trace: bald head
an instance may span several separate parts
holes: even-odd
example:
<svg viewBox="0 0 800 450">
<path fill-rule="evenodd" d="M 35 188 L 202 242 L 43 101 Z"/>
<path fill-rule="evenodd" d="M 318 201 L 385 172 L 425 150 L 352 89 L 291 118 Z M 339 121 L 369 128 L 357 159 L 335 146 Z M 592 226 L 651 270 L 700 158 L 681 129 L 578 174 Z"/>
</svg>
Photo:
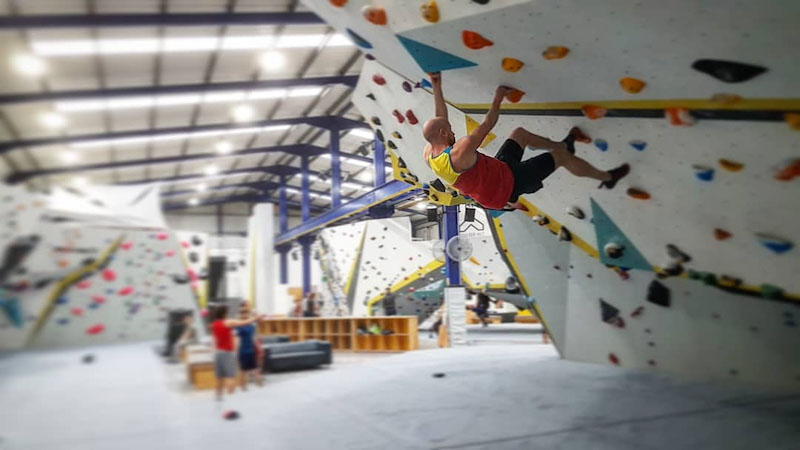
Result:
<svg viewBox="0 0 800 450">
<path fill-rule="evenodd" d="M 432 144 L 442 144 L 451 145 L 454 143 L 455 139 L 451 126 L 447 119 L 442 117 L 435 117 L 425 122 L 423 129 L 423 135 L 426 140 L 427 141 Z"/>
</svg>

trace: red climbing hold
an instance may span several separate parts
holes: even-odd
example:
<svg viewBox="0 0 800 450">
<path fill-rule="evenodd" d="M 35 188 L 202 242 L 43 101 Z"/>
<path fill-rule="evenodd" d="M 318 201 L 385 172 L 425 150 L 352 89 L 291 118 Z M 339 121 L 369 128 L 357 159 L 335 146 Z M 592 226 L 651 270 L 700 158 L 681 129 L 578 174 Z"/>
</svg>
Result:
<svg viewBox="0 0 800 450">
<path fill-rule="evenodd" d="M 75 316 L 82 316 L 83 314 L 83 309 L 79 307 L 76 307 L 71 309 L 71 314 Z"/>
<path fill-rule="evenodd" d="M 109 269 L 105 269 L 102 273 L 102 276 L 105 281 L 114 281 L 116 278 L 116 274 L 113 270 Z"/>
<path fill-rule="evenodd" d="M 133 293 L 134 289 L 132 286 L 127 286 L 122 288 L 118 291 L 118 295 L 122 296 L 126 296 L 132 293 Z"/>
<path fill-rule="evenodd" d="M 175 255 L 175 251 L 173 250 L 169 250 L 165 252 L 165 256 L 167 257 L 171 257 Z"/>
<path fill-rule="evenodd" d="M 382 76 L 378 74 L 374 74 L 372 78 L 372 79 L 375 83 L 379 85 L 383 85 L 386 84 L 386 80 Z"/>
<path fill-rule="evenodd" d="M 779 171 L 775 176 L 776 179 L 782 181 L 790 181 L 796 177 L 800 175 L 800 159 L 795 159 L 797 160 L 792 160 L 787 163 L 784 168 Z"/>
<path fill-rule="evenodd" d="M 643 190 L 635 188 L 630 188 L 627 190 L 627 194 L 631 197 L 637 199 L 643 200 L 647 200 L 651 198 L 650 194 Z"/>
<path fill-rule="evenodd" d="M 121 244 L 120 245 L 121 249 L 124 250 L 128 250 L 133 246 L 133 242 L 126 242 Z"/>
<path fill-rule="evenodd" d="M 695 123 L 695 119 L 691 115 L 688 109 L 684 108 L 676 107 L 666 108 L 665 113 L 671 124 L 675 126 L 690 126 Z"/>
<path fill-rule="evenodd" d="M 105 330 L 105 326 L 102 324 L 96 324 L 86 329 L 86 333 L 90 335 L 95 335 L 103 333 Z"/>
<path fill-rule="evenodd" d="M 608 358 L 611 363 L 615 365 L 619 365 L 620 363 L 620 361 L 618 357 L 613 353 L 609 353 Z"/>
<path fill-rule="evenodd" d="M 388 24 L 386 12 L 383 8 L 370 5 L 365 5 L 362 9 L 362 13 L 366 20 L 376 25 L 384 25 Z"/>
<path fill-rule="evenodd" d="M 483 36 L 476 32 L 465 30 L 462 33 L 462 40 L 464 45 L 470 49 L 477 50 L 488 46 L 492 46 L 493 42 L 483 37 Z"/>
<path fill-rule="evenodd" d="M 348 1 L 349 0 L 329 0 L 332 5 L 336 7 L 341 7 L 345 6 Z"/>
<path fill-rule="evenodd" d="M 725 240 L 731 237 L 732 235 L 731 233 L 727 231 L 722 229 L 716 228 L 714 231 L 715 238 L 720 241 Z"/>
<path fill-rule="evenodd" d="M 102 304 L 106 302 L 106 298 L 102 296 L 98 295 L 96 295 L 91 297 L 92 302 L 98 304 Z"/>
<path fill-rule="evenodd" d="M 404 123 L 405 119 L 405 118 L 401 112 L 396 109 L 392 111 L 392 113 L 399 123 Z"/>
<path fill-rule="evenodd" d="M 407 110 L 405 114 L 405 115 L 408 120 L 409 124 L 414 125 L 418 124 L 418 120 L 414 114 L 412 110 Z"/>
<path fill-rule="evenodd" d="M 607 109 L 603 107 L 595 105 L 586 105 L 582 107 L 583 114 L 588 118 L 592 120 L 603 118 L 607 113 Z"/>
<path fill-rule="evenodd" d="M 547 60 L 551 60 L 560 59 L 564 58 L 569 52 L 569 50 L 567 47 L 559 46 L 551 46 L 546 49 L 542 54 L 543 58 Z"/>
<path fill-rule="evenodd" d="M 160 240 L 166 240 L 168 237 L 169 236 L 168 233 L 158 233 L 156 236 L 157 239 Z"/>
<path fill-rule="evenodd" d="M 644 306 L 641 306 L 637 308 L 632 312 L 631 312 L 630 316 L 634 318 L 638 318 L 639 317 L 643 314 L 644 310 Z"/>
<path fill-rule="evenodd" d="M 90 287 L 91 285 L 91 281 L 87 280 L 75 284 L 78 289 L 86 289 Z"/>
<path fill-rule="evenodd" d="M 509 91 L 505 96 L 506 100 L 512 103 L 518 103 L 522 98 L 525 94 L 526 93 L 520 90 L 511 88 Z"/>
</svg>

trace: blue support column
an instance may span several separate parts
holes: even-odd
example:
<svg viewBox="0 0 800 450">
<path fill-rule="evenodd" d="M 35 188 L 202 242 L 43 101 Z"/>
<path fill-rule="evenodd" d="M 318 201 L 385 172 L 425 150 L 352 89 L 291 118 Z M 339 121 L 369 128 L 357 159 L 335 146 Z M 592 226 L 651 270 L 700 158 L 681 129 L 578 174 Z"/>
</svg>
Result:
<svg viewBox="0 0 800 450">
<path fill-rule="evenodd" d="M 301 215 L 303 222 L 309 221 L 310 217 L 309 175 L 309 165 L 307 156 L 303 156 L 301 159 L 301 170 L 302 190 L 301 211 Z"/>
<path fill-rule="evenodd" d="M 341 204 L 341 181 L 340 158 L 340 133 L 338 129 L 330 130 L 330 145 L 332 169 L 331 172 L 331 185 L 332 207 L 335 208 Z"/>
<path fill-rule="evenodd" d="M 386 182 L 385 162 L 385 148 L 383 143 L 376 137 L 374 140 L 374 154 L 373 158 L 374 178 L 374 187 L 383 186 Z"/>
<path fill-rule="evenodd" d="M 299 241 L 301 245 L 302 261 L 302 282 L 303 294 L 304 296 L 310 292 L 312 288 L 311 283 L 311 246 L 315 239 L 313 235 L 308 235 L 300 238 Z"/>
<path fill-rule="evenodd" d="M 443 239 L 446 245 L 450 239 L 458 235 L 458 206 L 446 206 L 443 218 L 444 224 Z M 449 256 L 446 256 L 446 275 L 449 286 L 457 286 L 461 284 L 460 272 L 459 267 L 459 262 L 451 259 Z"/>
</svg>

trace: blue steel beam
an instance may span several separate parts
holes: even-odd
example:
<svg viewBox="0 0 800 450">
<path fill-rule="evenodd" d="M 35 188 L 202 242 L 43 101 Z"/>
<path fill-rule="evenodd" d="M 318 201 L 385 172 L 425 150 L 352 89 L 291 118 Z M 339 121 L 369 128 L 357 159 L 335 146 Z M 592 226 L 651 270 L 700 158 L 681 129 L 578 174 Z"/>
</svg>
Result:
<svg viewBox="0 0 800 450">
<path fill-rule="evenodd" d="M 135 87 L 116 88 L 93 90 L 72 90 L 26 93 L 15 93 L 0 95 L 0 104 L 39 102 L 50 102 L 72 100 L 91 100 L 109 98 L 167 95 L 192 93 L 201 94 L 210 92 L 273 89 L 297 87 L 320 86 L 335 84 L 342 84 L 354 87 L 359 77 L 355 75 L 343 75 L 341 76 L 329 76 L 292 79 L 263 80 L 236 82 L 225 82 L 209 84 L 191 84 Z"/>
<path fill-rule="evenodd" d="M 204 26 L 243 25 L 297 25 L 324 24 L 325 22 L 315 14 L 310 12 L 266 12 L 264 13 L 185 13 L 151 14 L 45 15 L 17 15 L 0 17 L 0 29 L 8 30 L 44 28 L 83 28 L 116 27 L 171 26 Z"/>
<path fill-rule="evenodd" d="M 92 142 L 118 139 L 148 137 L 172 134 L 179 134 L 199 132 L 235 130 L 245 128 L 305 124 L 326 129 L 337 129 L 341 130 L 357 128 L 368 128 L 368 124 L 337 116 L 316 116 L 312 117 L 301 117 L 266 120 L 234 125 L 228 124 L 219 124 L 139 130 L 111 133 L 63 136 L 10 141 L 0 143 L 0 155 L 16 148 L 66 144 L 77 142 Z"/>
<path fill-rule="evenodd" d="M 6 183 L 15 183 L 22 182 L 34 177 L 57 175 L 81 172 L 105 170 L 120 169 L 146 165 L 169 164 L 188 162 L 192 161 L 222 159 L 246 155 L 279 152 L 300 155 L 318 155 L 328 152 L 325 148 L 304 144 L 254 148 L 235 151 L 227 154 L 209 153 L 181 155 L 161 158 L 138 159 L 112 162 L 57 167 L 30 171 L 22 171 L 13 173 L 6 178 Z"/>
<path fill-rule="evenodd" d="M 284 244 L 322 228 L 343 220 L 362 214 L 367 214 L 369 207 L 389 201 L 398 203 L 419 194 L 421 191 L 405 183 L 393 180 L 362 195 L 349 202 L 340 205 L 317 216 L 290 230 L 275 237 L 275 246 Z"/>
</svg>

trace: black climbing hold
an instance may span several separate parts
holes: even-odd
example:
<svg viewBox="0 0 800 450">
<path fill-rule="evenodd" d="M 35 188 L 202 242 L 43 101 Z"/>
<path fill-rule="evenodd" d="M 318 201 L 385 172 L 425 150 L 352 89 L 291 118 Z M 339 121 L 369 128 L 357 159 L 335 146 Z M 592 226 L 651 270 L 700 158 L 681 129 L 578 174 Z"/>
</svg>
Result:
<svg viewBox="0 0 800 450">
<path fill-rule="evenodd" d="M 445 192 L 446 190 L 445 186 L 444 185 L 441 180 L 437 179 L 429 183 L 432 187 L 441 192 Z"/>
<path fill-rule="evenodd" d="M 434 373 L 432 376 L 435 378 L 441 378 L 445 377 L 445 373 Z"/>
<path fill-rule="evenodd" d="M 190 252 L 188 256 L 189 261 L 192 263 L 198 263 L 200 259 L 199 260 L 199 255 L 195 252 Z"/>
<path fill-rule="evenodd" d="M 558 239 L 560 241 L 566 241 L 568 242 L 572 240 L 572 236 L 570 231 L 565 227 L 562 226 L 560 232 L 559 230 Z"/>
<path fill-rule="evenodd" d="M 683 263 L 691 261 L 691 257 L 687 254 L 681 251 L 678 247 L 673 244 L 667 244 L 666 248 L 668 255 L 675 261 L 679 263 Z"/>
<path fill-rule="evenodd" d="M 657 280 L 653 280 L 648 287 L 647 300 L 650 302 L 663 307 L 670 307 L 671 303 L 671 298 L 670 291 L 667 287 Z"/>
<path fill-rule="evenodd" d="M 90 353 L 91 354 L 85 354 L 82 358 L 82 362 L 85 364 L 90 364 L 94 362 L 95 358 L 95 356 L 94 355 Z"/>
<path fill-rule="evenodd" d="M 385 140 L 382 132 L 379 128 L 375 133 L 377 138 L 382 142 L 386 141 Z"/>
<path fill-rule="evenodd" d="M 387 141 L 387 145 L 390 149 L 395 150 L 397 149 L 397 147 L 394 143 L 393 141 L 389 140 Z"/>
<path fill-rule="evenodd" d="M 374 101 L 376 101 L 376 96 L 375 98 L 374 94 L 370 93 L 366 95 L 366 97 Z"/>
<path fill-rule="evenodd" d="M 203 244 L 203 242 L 201 238 L 197 236 L 192 236 L 191 241 L 192 245 L 197 246 L 199 246 Z"/>
<path fill-rule="evenodd" d="M 696 61 L 692 64 L 692 68 L 727 83 L 735 83 L 747 81 L 767 71 L 767 68 L 760 66 L 730 61 L 706 59 L 701 59 Z"/>
<path fill-rule="evenodd" d="M 234 420 L 239 419 L 240 415 L 237 411 L 233 410 L 228 410 L 223 413 L 223 418 L 226 420 Z"/>
<path fill-rule="evenodd" d="M 377 116 L 373 116 L 370 120 L 372 121 L 370 122 L 376 126 L 381 126 L 381 121 Z"/>
<path fill-rule="evenodd" d="M 600 299 L 601 317 L 602 321 L 616 327 L 620 328 L 624 328 L 625 324 L 623 319 L 619 315 L 619 309 Z"/>
</svg>

